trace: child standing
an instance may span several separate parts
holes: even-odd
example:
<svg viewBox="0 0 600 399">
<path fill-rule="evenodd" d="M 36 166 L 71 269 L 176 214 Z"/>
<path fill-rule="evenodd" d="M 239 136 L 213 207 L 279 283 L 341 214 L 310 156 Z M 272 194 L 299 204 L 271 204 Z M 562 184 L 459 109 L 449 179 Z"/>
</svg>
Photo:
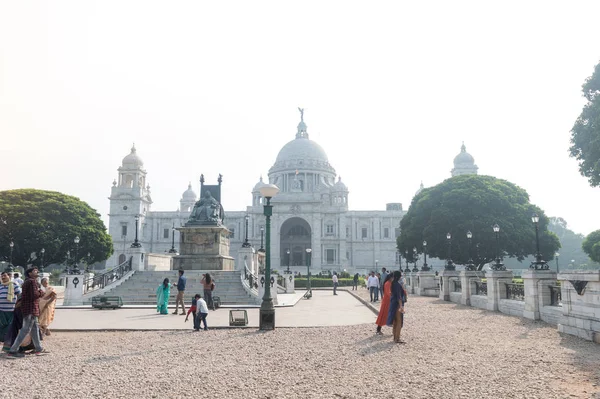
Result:
<svg viewBox="0 0 600 399">
<path fill-rule="evenodd" d="M 204 330 L 206 331 L 208 330 L 207 325 L 206 318 L 208 314 L 208 307 L 206 302 L 199 294 L 195 295 L 198 297 L 196 304 L 197 313 L 195 325 L 194 327 L 197 332 L 200 328 L 201 321 L 204 325 Z"/>
<path fill-rule="evenodd" d="M 197 317 L 196 319 L 197 311 L 197 301 L 200 297 L 200 295 L 196 294 L 192 301 L 192 304 L 189 310 L 188 310 L 185 322 L 187 322 L 190 314 L 191 312 L 193 316 L 194 329 L 197 330 L 199 329 L 199 324 L 197 328 Z"/>
</svg>

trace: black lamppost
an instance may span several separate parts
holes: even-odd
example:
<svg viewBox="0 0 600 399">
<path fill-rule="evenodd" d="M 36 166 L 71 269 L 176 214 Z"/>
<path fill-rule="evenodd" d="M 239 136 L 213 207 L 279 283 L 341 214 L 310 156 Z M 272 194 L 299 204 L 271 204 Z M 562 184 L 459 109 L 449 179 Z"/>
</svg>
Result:
<svg viewBox="0 0 600 399">
<path fill-rule="evenodd" d="M 496 244 L 496 250 L 497 254 L 495 264 L 492 265 L 492 269 L 495 270 L 506 270 L 502 262 L 501 263 L 500 251 L 499 234 L 500 228 L 498 224 L 493 225 L 493 230 L 495 234 Z"/>
<path fill-rule="evenodd" d="M 260 246 L 259 251 L 264 252 L 265 252 L 264 245 L 263 247 L 263 242 L 264 228 L 262 227 L 260 228 L 261 238 L 261 242 Z"/>
<path fill-rule="evenodd" d="M 556 271 L 558 275 L 559 272 L 559 257 L 560 255 L 557 251 L 555 254 L 556 266 Z"/>
<path fill-rule="evenodd" d="M 405 256 L 406 266 L 405 273 L 410 273 L 411 271 L 409 267 L 408 250 L 405 250 Z"/>
<path fill-rule="evenodd" d="M 275 327 L 275 310 L 273 304 L 273 300 L 271 296 L 271 266 L 270 235 L 271 221 L 272 211 L 271 198 L 279 192 L 279 188 L 273 184 L 265 184 L 260 189 L 261 195 L 265 198 L 266 202 L 264 205 L 264 214 L 266 218 L 266 242 L 265 265 L 265 290 L 259 313 L 259 330 L 273 330 Z"/>
<path fill-rule="evenodd" d="M 74 240 L 75 246 L 75 257 L 74 261 L 75 261 L 73 272 L 73 274 L 79 274 L 80 272 L 79 268 L 78 267 L 78 249 L 80 240 L 79 236 L 76 236 Z"/>
<path fill-rule="evenodd" d="M 475 270 L 475 266 L 473 263 L 471 248 L 472 248 L 472 235 L 471 231 L 467 231 L 466 235 L 468 240 L 468 249 L 469 259 L 466 266 L 466 270 L 472 271 Z"/>
<path fill-rule="evenodd" d="M 41 254 L 40 266 L 39 271 L 40 275 L 42 273 L 44 273 L 44 258 L 45 250 L 43 247 L 40 252 Z"/>
<path fill-rule="evenodd" d="M 424 263 L 421 269 L 423 271 L 429 271 L 430 269 L 426 262 L 427 260 L 427 250 L 426 252 L 427 246 L 427 241 L 426 242 L 424 239 L 423 244 Z"/>
<path fill-rule="evenodd" d="M 66 259 L 64 273 L 70 274 L 70 269 L 69 265 L 70 261 L 70 250 L 68 250 L 66 254 Z"/>
<path fill-rule="evenodd" d="M 287 274 L 290 274 L 290 256 L 291 252 L 289 248 L 286 250 L 287 258 Z"/>
<path fill-rule="evenodd" d="M 176 228 L 175 230 L 174 223 L 173 221 L 172 232 L 172 246 L 170 250 L 167 252 L 174 254 L 178 253 L 174 246 L 175 234 Z"/>
<path fill-rule="evenodd" d="M 11 273 L 11 277 L 14 270 L 13 265 L 13 255 L 14 243 L 12 240 L 9 244 L 10 250 L 10 256 L 9 263 L 6 269 L 7 272 Z"/>
<path fill-rule="evenodd" d="M 417 250 L 416 247 L 413 247 L 413 254 L 414 266 L 412 271 L 414 272 L 418 272 L 419 270 L 417 266 L 418 256 Z"/>
<path fill-rule="evenodd" d="M 451 256 L 451 241 L 452 237 L 450 232 L 448 232 L 446 236 L 447 240 L 448 248 L 448 259 L 446 263 L 445 270 L 454 271 L 455 267 L 452 261 Z"/>
<path fill-rule="evenodd" d="M 139 215 L 136 215 L 135 218 L 135 239 L 133 243 L 131 244 L 131 248 L 141 248 L 142 246 L 140 242 L 138 241 L 139 219 Z"/>
<path fill-rule="evenodd" d="M 90 267 L 91 256 L 90 252 L 87 253 L 86 262 L 85 260 L 86 264 L 85 273 L 89 273 L 90 272 L 89 265 Z"/>
<path fill-rule="evenodd" d="M 251 246 L 251 245 L 248 240 L 249 217 L 247 214 L 245 217 L 245 237 L 244 241 L 242 245 L 243 248 L 250 248 Z"/>
<path fill-rule="evenodd" d="M 539 241 L 539 216 L 534 213 L 531 219 L 535 226 L 536 238 L 536 259 L 529 267 L 538 270 L 548 270 L 549 267 L 546 261 L 544 261 L 540 252 Z"/>
<path fill-rule="evenodd" d="M 310 277 L 311 255 L 312 249 L 310 248 L 306 248 L 307 258 L 307 291 L 305 295 L 306 299 L 310 299 L 312 297 L 312 293 Z"/>
</svg>

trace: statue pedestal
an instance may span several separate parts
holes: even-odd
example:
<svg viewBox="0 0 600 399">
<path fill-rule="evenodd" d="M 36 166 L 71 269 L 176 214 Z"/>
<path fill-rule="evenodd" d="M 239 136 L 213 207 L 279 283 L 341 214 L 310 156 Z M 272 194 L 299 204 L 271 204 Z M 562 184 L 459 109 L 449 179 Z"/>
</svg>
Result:
<svg viewBox="0 0 600 399">
<path fill-rule="evenodd" d="M 64 296 L 64 300 L 63 305 L 68 306 L 76 306 L 83 305 L 84 284 L 85 276 L 84 274 L 65 274 L 63 276 L 66 282 Z"/>
<path fill-rule="evenodd" d="M 187 226 L 176 229 L 180 232 L 180 254 L 173 257 L 173 270 L 215 270 L 234 271 L 234 259 L 229 255 L 230 245 L 229 236 L 230 232 L 225 226 Z"/>
</svg>

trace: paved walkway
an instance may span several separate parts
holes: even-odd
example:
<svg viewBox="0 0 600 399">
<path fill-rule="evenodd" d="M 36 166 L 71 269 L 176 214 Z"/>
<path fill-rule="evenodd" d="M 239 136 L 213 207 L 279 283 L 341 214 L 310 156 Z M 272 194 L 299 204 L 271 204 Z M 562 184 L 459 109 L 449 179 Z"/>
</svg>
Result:
<svg viewBox="0 0 600 399">
<path fill-rule="evenodd" d="M 57 308 L 52 326 L 52 331 L 69 330 L 159 330 L 192 329 L 191 317 L 188 322 L 184 324 L 185 316 L 177 315 L 163 315 L 157 314 L 154 307 L 147 307 L 125 308 L 114 310 L 100 310 L 87 308 L 69 308 L 65 309 Z M 313 298 L 309 300 L 300 299 L 294 307 L 276 307 L 276 327 L 314 327 L 354 325 L 374 322 L 374 313 L 349 293 L 341 291 L 338 296 L 333 296 L 331 291 L 313 291 Z M 221 308 L 214 311 L 210 311 L 207 320 L 209 327 L 229 327 L 229 308 Z M 254 308 L 246 309 L 248 316 L 248 327 L 259 327 L 259 308 Z M 169 311 L 174 311 L 174 305 Z"/>
</svg>

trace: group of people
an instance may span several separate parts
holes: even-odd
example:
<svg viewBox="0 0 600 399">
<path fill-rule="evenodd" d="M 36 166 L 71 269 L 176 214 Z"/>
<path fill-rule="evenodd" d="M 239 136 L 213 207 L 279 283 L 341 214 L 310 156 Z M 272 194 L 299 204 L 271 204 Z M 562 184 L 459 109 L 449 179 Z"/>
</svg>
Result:
<svg viewBox="0 0 600 399">
<path fill-rule="evenodd" d="M 179 270 L 179 277 L 176 286 L 178 291 L 176 299 L 176 306 L 175 310 L 172 314 L 186 315 L 186 323 L 191 312 L 193 314 L 194 330 L 199 331 L 202 323 L 204 326 L 204 331 L 208 330 L 206 318 L 208 315 L 208 309 L 211 308 L 214 312 L 215 308 L 212 297 L 212 293 L 216 287 L 214 279 L 207 273 L 202 275 L 201 283 L 203 287 L 203 295 L 197 293 L 192 300 L 192 304 L 187 314 L 184 299 L 185 291 L 187 282 L 187 278 L 184 274 L 184 270 Z M 168 278 L 165 278 L 162 284 L 158 286 L 156 291 L 157 299 L 157 311 L 161 314 L 168 314 L 168 301 L 169 303 L 171 285 Z M 182 309 L 180 314 L 179 309 L 180 304 Z"/>
<path fill-rule="evenodd" d="M 379 295 L 379 287 L 382 287 L 381 303 L 378 317 L 376 321 L 377 328 L 375 334 L 382 335 L 382 326 L 388 326 L 393 328 L 393 340 L 397 343 L 405 343 L 400 338 L 404 320 L 405 306 L 407 299 L 407 294 L 401 271 L 395 271 L 389 274 L 384 267 L 381 274 L 384 283 L 377 286 L 373 285 L 368 285 L 371 296 L 371 302 L 373 302 L 373 294 Z M 376 278 L 378 285 L 379 280 L 373 271 L 368 279 L 374 283 Z M 378 296 L 376 296 L 375 303 L 378 299 Z M 370 289 L 375 287 L 376 290 Z"/>
<path fill-rule="evenodd" d="M 367 280 L 367 288 L 369 289 L 370 297 L 370 302 L 378 302 L 380 297 L 383 298 L 384 294 L 384 283 L 389 274 L 384 266 L 381 273 L 373 271 L 370 274 Z"/>
<path fill-rule="evenodd" d="M 12 276 L 6 272 L 0 274 L 1 281 L 0 290 L 0 337 L 3 341 L 3 349 L 9 357 L 23 357 L 25 352 L 32 350 L 34 355 L 42 355 L 48 352 L 42 346 L 43 337 L 51 335 L 49 327 L 53 320 L 57 295 L 54 289 L 50 286 L 47 278 L 41 278 L 41 285 L 38 281 L 38 268 L 30 267 L 25 272 L 25 281 L 19 279 L 18 275 Z"/>
</svg>

